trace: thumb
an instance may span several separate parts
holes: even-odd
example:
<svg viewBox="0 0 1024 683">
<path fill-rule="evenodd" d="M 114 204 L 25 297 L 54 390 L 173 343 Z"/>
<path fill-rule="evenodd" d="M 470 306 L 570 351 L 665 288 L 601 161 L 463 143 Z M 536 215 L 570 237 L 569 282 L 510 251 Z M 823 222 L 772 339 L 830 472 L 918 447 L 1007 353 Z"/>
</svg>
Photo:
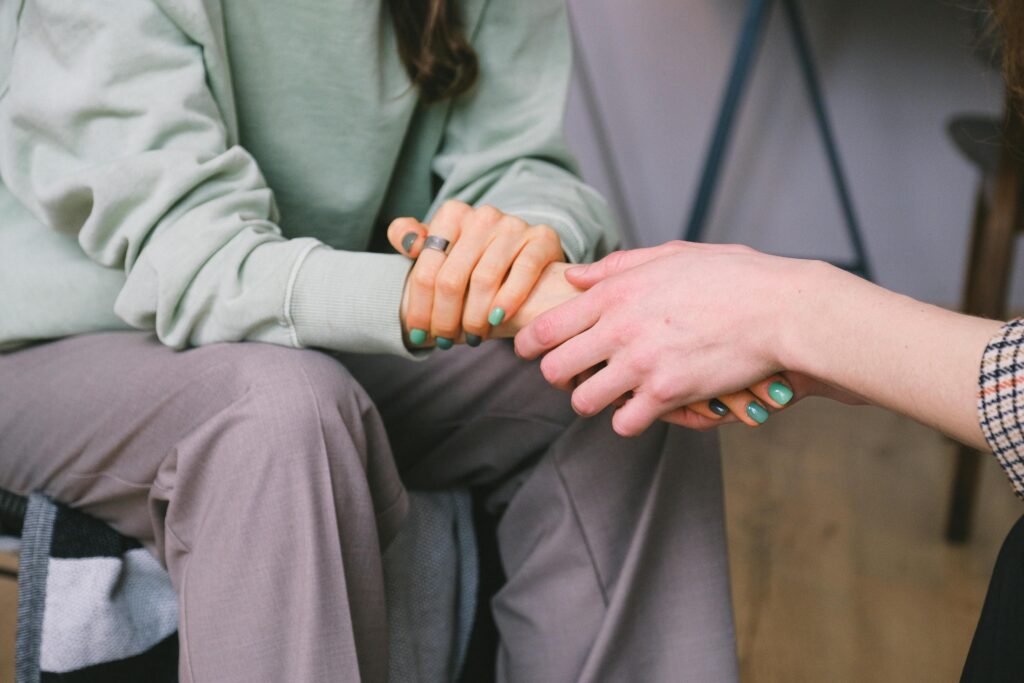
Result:
<svg viewBox="0 0 1024 683">
<path fill-rule="evenodd" d="M 666 254 L 662 246 L 612 252 L 604 258 L 594 263 L 570 268 L 565 271 L 564 276 L 571 284 L 584 289 L 591 287 L 600 281 L 609 277 L 647 262 Z"/>
<path fill-rule="evenodd" d="M 393 220 L 389 226 L 387 232 L 388 241 L 396 251 L 411 258 L 416 258 L 422 247 L 423 241 L 428 231 L 427 227 L 414 218 L 403 217 Z"/>
</svg>

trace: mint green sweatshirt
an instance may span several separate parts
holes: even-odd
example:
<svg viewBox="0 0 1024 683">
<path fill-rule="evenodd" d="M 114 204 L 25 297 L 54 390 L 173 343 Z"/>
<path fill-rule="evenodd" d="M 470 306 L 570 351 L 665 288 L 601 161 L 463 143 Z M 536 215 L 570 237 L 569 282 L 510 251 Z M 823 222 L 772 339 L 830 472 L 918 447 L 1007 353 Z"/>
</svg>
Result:
<svg viewBox="0 0 1024 683">
<path fill-rule="evenodd" d="M 611 218 L 603 200 L 579 180 L 561 132 L 570 68 L 570 47 L 562 0 L 465 0 L 460 7 L 481 64 L 480 81 L 470 93 L 452 102 L 422 105 L 399 60 L 387 9 L 380 0 L 318 0 L 267 2 L 236 0 L 2 0 L 0 15 L 0 347 L 103 329 L 152 329 L 163 343 L 176 347 L 252 339 L 289 346 L 406 355 L 398 312 L 410 261 L 400 255 L 383 253 L 385 226 L 397 215 L 426 218 L 448 198 L 492 206 L 558 231 L 569 260 L 585 261 L 605 253 L 616 241 Z"/>
</svg>

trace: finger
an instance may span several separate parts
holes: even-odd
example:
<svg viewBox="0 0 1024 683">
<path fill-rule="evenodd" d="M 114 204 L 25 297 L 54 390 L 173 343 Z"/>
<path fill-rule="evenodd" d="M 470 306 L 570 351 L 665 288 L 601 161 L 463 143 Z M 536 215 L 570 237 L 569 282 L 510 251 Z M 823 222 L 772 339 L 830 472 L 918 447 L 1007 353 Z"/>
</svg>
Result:
<svg viewBox="0 0 1024 683">
<path fill-rule="evenodd" d="M 752 427 L 760 426 L 768 419 L 769 413 L 766 407 L 749 390 L 744 390 L 730 394 L 720 396 L 719 400 L 728 407 L 729 411 L 745 424 Z"/>
<path fill-rule="evenodd" d="M 598 371 L 604 367 L 604 363 L 590 368 L 584 371 L 572 379 L 572 381 L 568 383 L 568 390 L 574 390 L 586 381 L 595 375 Z"/>
<path fill-rule="evenodd" d="M 404 217 L 396 219 L 389 225 L 387 232 L 388 240 L 395 250 L 402 254 L 414 259 L 418 256 L 429 227 L 412 218 Z"/>
<path fill-rule="evenodd" d="M 665 412 L 665 406 L 657 401 L 648 393 L 637 392 L 620 408 L 615 411 L 612 420 L 612 426 L 614 431 L 621 436 L 628 437 L 639 435 L 644 431 Z"/>
<path fill-rule="evenodd" d="M 723 415 L 711 409 L 708 401 L 699 401 L 678 409 L 680 410 L 687 409 L 714 421 L 718 422 L 728 415 L 727 411 L 725 415 Z"/>
<path fill-rule="evenodd" d="M 749 391 L 768 407 L 780 410 L 792 403 L 795 393 L 781 375 L 774 375 L 750 387 Z"/>
<path fill-rule="evenodd" d="M 550 264 L 563 259 L 563 253 L 557 233 L 544 226 L 534 226 L 510 268 L 507 277 L 495 296 L 488 317 L 488 323 L 496 326 L 504 320 L 513 318 L 536 284 L 545 268 Z"/>
<path fill-rule="evenodd" d="M 570 338 L 590 328 L 599 320 L 601 312 L 601 300 L 592 292 L 586 292 L 543 313 L 532 321 L 515 336 L 515 351 L 521 358 L 531 359 L 561 344 Z"/>
<path fill-rule="evenodd" d="M 571 284 L 584 289 L 589 288 L 601 280 L 613 275 L 637 266 L 656 258 L 688 248 L 700 248 L 700 245 L 678 241 L 674 241 L 653 247 L 624 250 L 613 252 L 597 262 L 579 266 L 568 269 L 565 274 L 566 278 Z"/>
<path fill-rule="evenodd" d="M 493 237 L 493 233 L 481 231 L 467 230 L 463 228 L 460 232 L 460 238 L 451 249 L 441 266 L 436 279 L 431 319 L 431 332 L 437 338 L 453 340 L 460 336 L 463 308 L 471 275 Z"/>
<path fill-rule="evenodd" d="M 432 310 L 437 277 L 446 255 L 435 249 L 424 249 L 417 258 L 409 276 L 409 295 L 406 316 L 406 325 L 410 331 L 410 340 L 415 344 L 422 344 L 431 330 Z M 458 240 L 459 231 L 458 214 L 453 210 L 445 211 L 443 206 L 431 222 L 429 234 L 444 238 L 454 243 Z M 446 340 L 453 341 L 454 337 Z"/>
<path fill-rule="evenodd" d="M 498 233 L 478 262 L 470 277 L 469 288 L 465 301 L 462 324 L 465 331 L 484 339 L 492 329 L 487 320 L 495 297 L 518 252 L 522 239 L 522 235 L 511 231 Z"/>
<path fill-rule="evenodd" d="M 719 427 L 726 424 L 736 422 L 738 419 L 731 415 L 713 420 L 697 410 L 692 406 L 686 406 L 670 412 L 660 417 L 660 420 L 689 429 L 701 431 Z"/>
<path fill-rule="evenodd" d="M 609 363 L 606 367 L 602 369 L 575 389 L 572 394 L 572 406 L 575 411 L 582 416 L 587 417 L 595 415 L 632 390 L 637 386 L 639 378 L 635 376 L 622 364 Z"/>
<path fill-rule="evenodd" d="M 554 386 L 561 389 L 567 389 L 572 380 L 589 369 L 605 363 L 618 345 L 599 325 L 595 326 L 571 338 L 544 356 L 539 367 L 545 379 Z"/>
</svg>

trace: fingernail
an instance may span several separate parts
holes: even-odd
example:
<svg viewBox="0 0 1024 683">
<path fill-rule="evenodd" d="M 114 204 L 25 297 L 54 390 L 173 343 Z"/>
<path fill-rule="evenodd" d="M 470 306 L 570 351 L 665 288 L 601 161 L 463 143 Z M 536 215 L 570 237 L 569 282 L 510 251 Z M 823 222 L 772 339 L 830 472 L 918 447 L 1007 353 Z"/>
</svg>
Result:
<svg viewBox="0 0 1024 683">
<path fill-rule="evenodd" d="M 716 398 L 709 401 L 708 405 L 711 411 L 720 416 L 725 416 L 729 414 L 729 410 L 727 406 L 722 402 Z"/>
<path fill-rule="evenodd" d="M 587 266 L 583 265 L 579 265 L 568 268 L 565 272 L 565 275 L 579 276 L 585 273 Z"/>
<path fill-rule="evenodd" d="M 769 419 L 769 414 L 765 408 L 756 402 L 752 402 L 747 406 L 746 411 L 749 417 L 759 424 L 765 423 Z"/>
<path fill-rule="evenodd" d="M 403 250 L 408 254 L 419 235 L 415 232 L 408 232 L 402 239 L 401 243 Z"/>
<path fill-rule="evenodd" d="M 793 391 L 787 386 L 779 382 L 773 382 L 769 387 L 768 391 L 769 395 L 774 401 L 780 405 L 786 405 L 793 399 Z"/>
<path fill-rule="evenodd" d="M 467 345 L 471 347 L 475 347 L 479 346 L 482 342 L 482 337 L 478 336 L 474 334 L 466 333 L 465 338 Z"/>
<path fill-rule="evenodd" d="M 436 337 L 435 340 L 437 347 L 443 350 L 447 350 L 453 347 L 453 341 L 450 339 L 442 337 Z"/>
<path fill-rule="evenodd" d="M 421 345 L 426 341 L 427 337 L 427 333 L 425 330 L 417 328 L 412 328 L 409 333 L 409 338 L 411 342 L 415 345 Z"/>
<path fill-rule="evenodd" d="M 488 321 L 492 326 L 496 326 L 501 324 L 504 319 L 505 315 L 505 310 L 500 307 L 495 307 L 490 313 L 488 317 Z"/>
</svg>

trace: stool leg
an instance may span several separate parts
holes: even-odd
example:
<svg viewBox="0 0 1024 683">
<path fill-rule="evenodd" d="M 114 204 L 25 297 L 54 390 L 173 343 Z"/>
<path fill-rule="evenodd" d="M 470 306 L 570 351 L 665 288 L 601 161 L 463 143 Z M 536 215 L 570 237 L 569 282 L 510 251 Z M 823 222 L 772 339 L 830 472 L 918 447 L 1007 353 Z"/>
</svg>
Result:
<svg viewBox="0 0 1024 683">
<path fill-rule="evenodd" d="M 946 528 L 946 539 L 951 543 L 959 544 L 964 543 L 969 539 L 979 482 L 979 475 L 983 454 L 966 446 L 960 445 L 957 453 Z"/>
<path fill-rule="evenodd" d="M 996 175 L 991 206 L 987 205 L 984 185 L 979 189 L 976 201 L 964 297 L 964 309 L 966 313 L 993 318 L 1001 318 L 1005 313 L 1011 266 L 1013 240 L 1020 221 L 1020 209 L 1021 177 L 1011 159 L 1013 152 L 1004 145 L 1001 161 Z M 962 543 L 969 539 L 983 455 L 962 445 L 957 453 L 946 532 L 947 540 L 954 543 Z"/>
<path fill-rule="evenodd" d="M 960 444 L 957 451 L 946 526 L 946 539 L 952 543 L 965 543 L 969 537 L 981 459 L 980 452 Z M 988 210 L 983 183 L 977 191 L 974 210 L 963 297 L 965 310 L 973 305 L 977 298 L 977 274 L 981 269 L 982 247 L 984 228 L 988 219 Z"/>
</svg>

